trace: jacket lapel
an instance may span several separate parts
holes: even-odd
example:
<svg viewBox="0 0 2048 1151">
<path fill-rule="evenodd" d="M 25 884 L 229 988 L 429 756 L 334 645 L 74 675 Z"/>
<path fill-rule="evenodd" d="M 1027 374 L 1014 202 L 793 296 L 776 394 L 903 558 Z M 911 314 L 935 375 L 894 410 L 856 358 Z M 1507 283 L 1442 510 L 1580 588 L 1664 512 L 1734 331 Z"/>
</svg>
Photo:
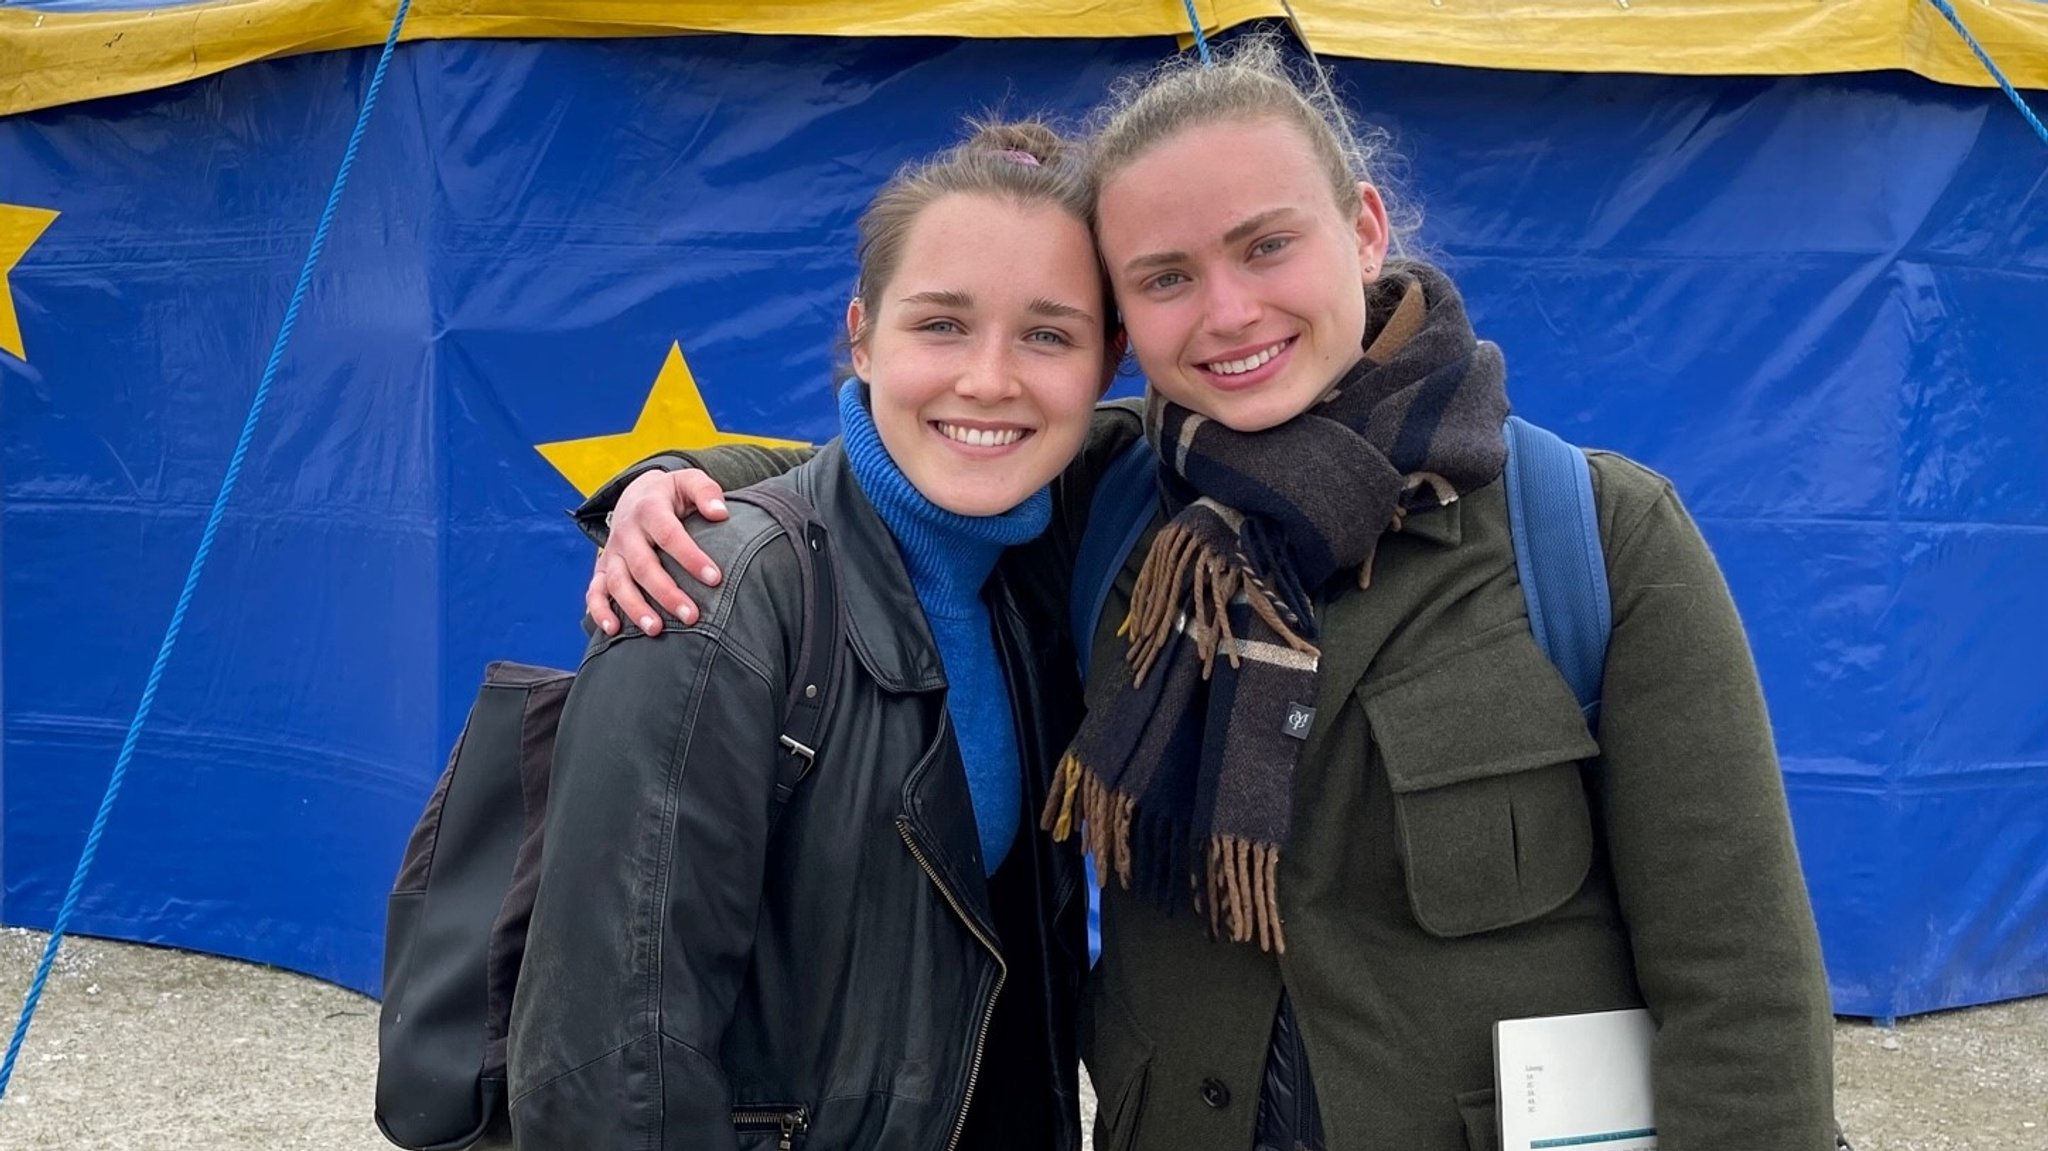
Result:
<svg viewBox="0 0 2048 1151">
<path fill-rule="evenodd" d="M 891 533 L 857 484 L 839 441 L 834 439 L 794 474 L 794 481 L 817 510 L 822 521 L 834 528 L 832 542 L 843 577 L 839 584 L 846 609 L 848 641 L 867 671 L 885 691 L 895 694 L 942 690 L 946 683 L 936 646 Z"/>
<path fill-rule="evenodd" d="M 899 822 L 909 850 L 954 909 L 993 950 L 997 946 L 971 796 L 946 707 L 947 683 L 935 643 L 890 531 L 859 487 L 836 439 L 795 473 L 795 481 L 833 531 L 831 543 L 840 570 L 849 644 L 866 671 L 884 691 L 897 695 L 926 694 L 931 716 L 923 728 L 936 734 L 904 781 Z"/>
<path fill-rule="evenodd" d="M 1467 499 L 1462 500 L 1410 517 L 1400 532 L 1387 534 L 1380 542 L 1372 586 L 1362 590 L 1355 585 L 1355 573 L 1342 573 L 1328 598 L 1319 603 L 1323 657 L 1318 678 L 1318 713 L 1331 716 L 1366 676 L 1395 628 L 1414 617 L 1421 602 L 1434 590 L 1441 568 L 1462 543 Z"/>
<path fill-rule="evenodd" d="M 940 700 L 939 738 L 905 780 L 900 824 L 913 854 L 951 906 L 1000 958 L 971 793 L 960 761 L 950 721 Z"/>
</svg>

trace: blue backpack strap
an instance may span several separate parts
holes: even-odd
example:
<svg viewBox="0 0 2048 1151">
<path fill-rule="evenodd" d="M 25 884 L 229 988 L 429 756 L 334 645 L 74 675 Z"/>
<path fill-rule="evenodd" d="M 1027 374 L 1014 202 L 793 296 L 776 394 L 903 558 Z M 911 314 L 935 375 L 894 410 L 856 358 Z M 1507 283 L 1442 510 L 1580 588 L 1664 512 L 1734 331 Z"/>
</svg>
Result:
<svg viewBox="0 0 2048 1151">
<path fill-rule="evenodd" d="M 1611 601 L 1589 464 L 1583 452 L 1549 431 L 1511 415 L 1503 428 L 1507 443 L 1506 488 L 1514 552 L 1531 627 L 1539 645 L 1570 686 L 1591 726 L 1596 728 L 1611 621 Z"/>
<path fill-rule="evenodd" d="M 1070 623 L 1082 684 L 1088 680 L 1094 638 L 1105 603 L 1127 558 L 1150 523 L 1157 505 L 1156 456 L 1142 435 L 1115 457 L 1098 483 L 1076 559 L 1070 602 Z M 1100 956 L 1100 894 L 1092 858 L 1084 856 L 1088 951 L 1091 968 Z"/>
<path fill-rule="evenodd" d="M 1097 484 L 1086 528 L 1077 553 L 1070 603 L 1071 629 L 1082 681 L 1086 683 L 1090 669 L 1092 645 L 1103 608 L 1126 559 L 1149 524 L 1157 505 L 1156 455 L 1142 435 L 1116 456 Z"/>
</svg>

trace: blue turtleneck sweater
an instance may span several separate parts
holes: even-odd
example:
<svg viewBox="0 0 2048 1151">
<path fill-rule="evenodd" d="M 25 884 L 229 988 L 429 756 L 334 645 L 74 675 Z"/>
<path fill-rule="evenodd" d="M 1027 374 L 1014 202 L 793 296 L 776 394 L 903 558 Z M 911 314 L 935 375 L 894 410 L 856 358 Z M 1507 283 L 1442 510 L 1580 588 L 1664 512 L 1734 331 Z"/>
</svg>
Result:
<svg viewBox="0 0 2048 1151">
<path fill-rule="evenodd" d="M 947 705 L 967 775 L 987 874 L 993 875 L 1011 847 L 1021 822 L 1021 779 L 1014 724 L 1006 684 L 994 653 L 991 620 L 980 593 L 1004 548 L 1036 538 L 1047 526 L 1050 513 L 1050 488 L 1041 488 L 1005 514 L 983 517 L 962 516 L 934 505 L 908 481 L 882 444 L 866 403 L 864 384 L 852 379 L 839 392 L 843 445 L 856 481 L 893 535 L 935 642 L 948 685 Z"/>
</svg>

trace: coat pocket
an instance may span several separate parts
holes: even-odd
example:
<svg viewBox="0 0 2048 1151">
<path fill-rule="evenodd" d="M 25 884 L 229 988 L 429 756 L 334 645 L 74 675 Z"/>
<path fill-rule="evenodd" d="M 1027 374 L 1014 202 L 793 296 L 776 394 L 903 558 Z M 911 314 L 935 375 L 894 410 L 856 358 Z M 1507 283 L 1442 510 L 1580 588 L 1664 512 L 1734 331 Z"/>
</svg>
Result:
<svg viewBox="0 0 2048 1151">
<path fill-rule="evenodd" d="M 1082 997 L 1080 1028 L 1082 1051 L 1097 1098 L 1097 1108 L 1092 1129 L 1092 1145 L 1095 1151 L 1127 1151 L 1136 1145 L 1154 1054 L 1154 1044 L 1142 1034 L 1129 1011 L 1112 989 L 1099 985 L 1089 989 Z"/>
<path fill-rule="evenodd" d="M 1492 1088 L 1458 1094 L 1454 1101 L 1460 1112 L 1465 1128 L 1468 1151 L 1500 1151 L 1499 1121 L 1496 1103 L 1496 1093 Z"/>
<path fill-rule="evenodd" d="M 1592 816 L 1578 764 L 1599 752 L 1569 689 L 1519 619 L 1438 660 L 1361 685 L 1359 693 L 1392 792 L 1399 845 L 1412 910 L 1421 928 L 1442 938 L 1470 935 L 1526 922 L 1561 906 L 1583 885 L 1594 853 Z"/>
</svg>

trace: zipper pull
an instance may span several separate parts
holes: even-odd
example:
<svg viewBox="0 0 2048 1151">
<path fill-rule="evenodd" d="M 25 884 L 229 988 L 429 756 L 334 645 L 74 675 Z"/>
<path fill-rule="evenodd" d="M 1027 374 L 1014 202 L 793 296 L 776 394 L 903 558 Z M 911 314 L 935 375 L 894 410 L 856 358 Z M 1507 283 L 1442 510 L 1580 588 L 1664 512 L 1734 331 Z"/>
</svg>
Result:
<svg viewBox="0 0 2048 1151">
<path fill-rule="evenodd" d="M 778 1151 L 793 1151 L 795 1137 L 807 1131 L 807 1113 L 800 1109 L 793 1112 L 785 1113 L 780 1119 L 778 1124 L 781 1134 L 778 1144 Z"/>
</svg>

